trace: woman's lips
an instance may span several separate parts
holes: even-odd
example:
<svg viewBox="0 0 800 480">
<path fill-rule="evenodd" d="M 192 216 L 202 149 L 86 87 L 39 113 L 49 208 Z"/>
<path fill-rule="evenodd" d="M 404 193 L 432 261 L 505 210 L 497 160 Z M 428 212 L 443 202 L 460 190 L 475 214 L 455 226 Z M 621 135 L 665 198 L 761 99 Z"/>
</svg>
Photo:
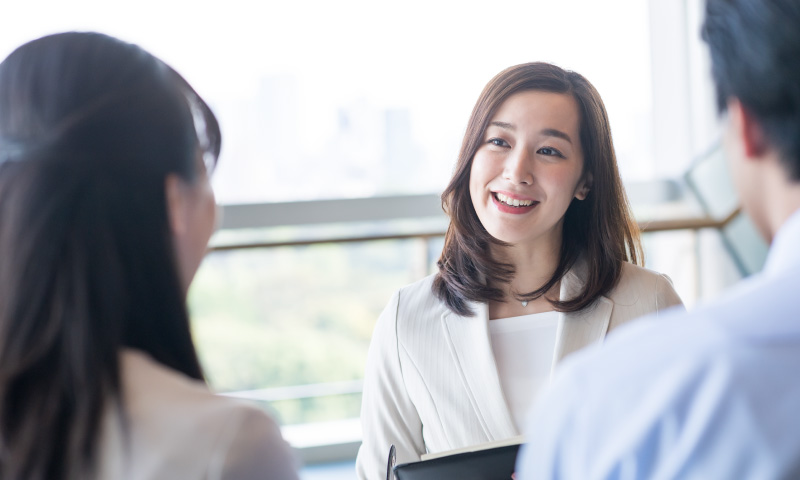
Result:
<svg viewBox="0 0 800 480">
<path fill-rule="evenodd" d="M 494 204 L 501 212 L 515 214 L 524 214 L 530 212 L 540 203 L 534 200 L 524 200 L 516 199 L 500 192 L 492 192 L 491 197 Z M 515 206 L 505 202 L 524 203 L 531 202 L 531 205 L 523 205 Z"/>
</svg>

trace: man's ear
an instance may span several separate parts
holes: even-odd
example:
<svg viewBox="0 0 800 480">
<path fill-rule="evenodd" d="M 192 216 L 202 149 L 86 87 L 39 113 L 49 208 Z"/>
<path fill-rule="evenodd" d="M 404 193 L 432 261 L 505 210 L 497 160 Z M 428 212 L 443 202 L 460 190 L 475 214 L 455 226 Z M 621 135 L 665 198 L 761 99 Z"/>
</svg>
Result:
<svg viewBox="0 0 800 480">
<path fill-rule="evenodd" d="M 741 142 L 742 151 L 747 159 L 756 159 L 762 157 L 769 150 L 769 146 L 766 136 L 762 127 L 755 115 L 736 98 L 732 98 L 728 100 L 727 109 L 733 132 Z"/>
<path fill-rule="evenodd" d="M 165 180 L 165 191 L 168 219 L 171 231 L 174 236 L 180 236 L 188 231 L 187 212 L 187 199 L 184 191 L 185 187 L 184 181 L 175 173 L 169 173 Z"/>
<path fill-rule="evenodd" d="M 584 178 L 578 186 L 574 197 L 580 200 L 585 200 L 588 194 L 591 189 L 593 182 L 593 177 L 591 173 L 587 173 Z"/>
</svg>

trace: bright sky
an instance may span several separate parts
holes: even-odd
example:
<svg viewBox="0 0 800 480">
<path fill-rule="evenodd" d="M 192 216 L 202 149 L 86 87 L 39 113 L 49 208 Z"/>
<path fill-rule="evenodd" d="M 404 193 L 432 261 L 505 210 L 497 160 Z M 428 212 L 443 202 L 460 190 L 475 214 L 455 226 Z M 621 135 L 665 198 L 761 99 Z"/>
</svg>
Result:
<svg viewBox="0 0 800 480">
<path fill-rule="evenodd" d="M 652 112 L 647 2 L 640 0 L 523 0 L 471 1 L 403 0 L 272 1 L 138 0 L 134 2 L 87 0 L 6 2 L 0 20 L 0 58 L 18 45 L 44 34 L 67 30 L 98 30 L 141 45 L 179 70 L 211 104 L 251 99 L 266 77 L 289 74 L 300 84 L 300 118 L 304 118 L 301 149 L 307 152 L 323 152 L 336 130 L 335 111 L 363 99 L 376 108 L 405 108 L 411 113 L 414 139 L 425 149 L 427 158 L 439 159 L 432 174 L 448 177 L 466 121 L 480 90 L 491 77 L 509 65 L 536 60 L 550 61 L 583 74 L 599 89 L 609 112 L 624 176 L 637 179 L 651 175 L 646 159 L 652 158 L 652 141 L 648 133 Z"/>
</svg>

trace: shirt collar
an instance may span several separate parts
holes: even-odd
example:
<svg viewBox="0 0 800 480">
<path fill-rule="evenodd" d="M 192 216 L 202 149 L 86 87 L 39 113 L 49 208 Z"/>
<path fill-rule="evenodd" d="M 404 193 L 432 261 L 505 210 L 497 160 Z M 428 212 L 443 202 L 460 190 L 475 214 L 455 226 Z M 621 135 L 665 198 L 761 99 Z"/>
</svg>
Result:
<svg viewBox="0 0 800 480">
<path fill-rule="evenodd" d="M 800 209 L 798 209 L 785 221 L 776 234 L 771 245 L 764 270 L 764 272 L 770 275 L 776 274 L 791 268 L 796 268 L 796 264 L 800 263 Z"/>
</svg>

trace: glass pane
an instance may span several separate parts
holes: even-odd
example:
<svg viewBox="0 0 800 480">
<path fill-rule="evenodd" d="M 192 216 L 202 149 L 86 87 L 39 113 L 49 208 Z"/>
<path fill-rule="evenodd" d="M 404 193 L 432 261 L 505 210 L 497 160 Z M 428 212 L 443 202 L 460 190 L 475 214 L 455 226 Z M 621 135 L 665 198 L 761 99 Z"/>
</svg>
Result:
<svg viewBox="0 0 800 480">
<path fill-rule="evenodd" d="M 767 257 L 768 251 L 768 245 L 760 235 L 755 226 L 746 214 L 739 214 L 724 228 L 724 235 L 741 270 L 744 276 L 759 272 L 763 267 Z"/>
<path fill-rule="evenodd" d="M 724 219 L 734 213 L 739 206 L 738 195 L 734 187 L 728 163 L 721 145 L 718 144 L 709 152 L 694 163 L 686 175 L 686 180 L 707 214 L 713 218 Z M 741 274 L 745 276 L 760 271 L 766 259 L 768 246 L 746 214 L 738 213 L 723 229 L 724 245 L 739 269 Z"/>
<path fill-rule="evenodd" d="M 98 30 L 138 43 L 173 65 L 199 90 L 219 115 L 224 135 L 223 153 L 213 181 L 221 203 L 303 200 L 441 191 L 450 176 L 469 113 L 483 86 L 499 71 L 511 65 L 536 60 L 550 61 L 583 74 L 595 84 L 607 104 L 622 173 L 629 181 L 654 176 L 649 23 L 647 3 L 640 0 L 548 2 L 525 0 L 438 2 L 411 0 L 399 3 L 356 0 L 288 2 L 231 0 L 227 2 L 141 0 L 131 3 L 98 0 L 42 1 L 4 3 L 0 24 L 0 56 L 22 42 L 47 33 L 66 30 Z"/>
<path fill-rule="evenodd" d="M 717 145 L 708 153 L 693 164 L 686 175 L 687 182 L 694 191 L 705 210 L 707 214 L 714 218 L 723 219 L 729 216 L 738 206 L 738 196 L 734 187 L 726 159 L 721 146 Z"/>
<path fill-rule="evenodd" d="M 190 292 L 193 331 L 209 381 L 215 389 L 225 392 L 358 380 L 363 377 L 365 358 L 375 321 L 396 289 L 420 277 L 419 265 L 424 263 L 425 255 L 421 240 L 412 239 L 214 252 L 203 263 Z M 283 423 L 291 424 L 357 417 L 360 406 L 360 392 L 346 394 L 274 401 L 269 403 Z"/>
</svg>

